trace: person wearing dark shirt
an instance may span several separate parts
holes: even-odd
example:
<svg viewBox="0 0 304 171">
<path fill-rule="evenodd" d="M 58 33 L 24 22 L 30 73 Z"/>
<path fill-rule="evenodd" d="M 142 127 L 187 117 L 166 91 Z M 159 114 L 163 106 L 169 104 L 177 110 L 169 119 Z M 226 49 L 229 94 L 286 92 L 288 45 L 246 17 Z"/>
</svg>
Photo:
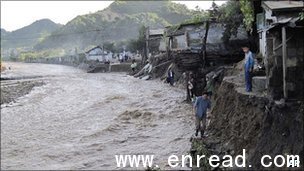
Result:
<svg viewBox="0 0 304 171">
<path fill-rule="evenodd" d="M 207 110 L 211 108 L 211 103 L 208 97 L 208 93 L 206 92 L 204 92 L 203 95 L 197 98 L 194 104 L 194 109 L 196 120 L 196 131 L 195 135 L 198 136 L 198 133 L 200 130 L 201 134 L 202 139 L 204 136 L 204 132 L 206 128 L 206 124 Z"/>
<path fill-rule="evenodd" d="M 167 82 L 170 83 L 171 86 L 175 85 L 174 84 L 174 73 L 172 69 L 173 68 L 169 68 L 167 75 Z"/>
</svg>

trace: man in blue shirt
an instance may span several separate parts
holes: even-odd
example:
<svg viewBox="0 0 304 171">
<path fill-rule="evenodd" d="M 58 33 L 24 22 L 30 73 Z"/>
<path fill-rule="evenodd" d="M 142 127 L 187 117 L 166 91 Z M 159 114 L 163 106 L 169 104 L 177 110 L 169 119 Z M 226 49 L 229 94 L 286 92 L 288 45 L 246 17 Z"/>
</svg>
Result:
<svg viewBox="0 0 304 171">
<path fill-rule="evenodd" d="M 252 75 L 254 64 L 254 60 L 252 52 L 250 51 L 248 46 L 244 46 L 243 48 L 242 46 L 243 51 L 245 54 L 244 68 L 245 70 L 245 78 L 246 90 L 247 92 L 251 92 L 252 90 Z"/>
<path fill-rule="evenodd" d="M 197 137 L 199 129 L 201 132 L 201 136 L 203 139 L 205 129 L 206 127 L 206 123 L 207 109 L 210 109 L 211 107 L 211 103 L 208 97 L 208 93 L 206 92 L 204 92 L 203 95 L 197 98 L 194 104 L 194 109 L 196 117 L 196 132 L 195 134 Z"/>
</svg>

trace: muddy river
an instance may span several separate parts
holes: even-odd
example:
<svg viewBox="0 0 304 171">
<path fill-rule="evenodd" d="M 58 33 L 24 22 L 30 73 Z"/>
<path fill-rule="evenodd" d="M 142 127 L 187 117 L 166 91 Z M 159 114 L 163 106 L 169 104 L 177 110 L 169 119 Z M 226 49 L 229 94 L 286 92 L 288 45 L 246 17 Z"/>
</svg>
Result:
<svg viewBox="0 0 304 171">
<path fill-rule="evenodd" d="M 155 155 L 154 163 L 158 165 L 163 169 L 170 169 L 167 163 L 167 159 L 172 153 L 179 156 L 187 154 L 190 148 L 189 140 L 194 131 L 194 121 L 191 111 L 191 107 L 183 102 L 185 95 L 184 91 L 156 80 L 146 81 L 128 76 L 124 73 L 88 73 L 76 68 L 58 65 L 10 63 L 11 69 L 2 76 L 15 77 L 24 77 L 35 80 L 40 80 L 44 82 L 43 86 L 36 87 L 28 94 L 19 98 L 13 103 L 9 105 L 1 105 L 1 169 L 97 169 L 102 170 L 123 169 L 116 166 L 115 155 L 142 155 L 150 154 Z M 8 83 L 9 79 L 0 83 Z"/>
</svg>

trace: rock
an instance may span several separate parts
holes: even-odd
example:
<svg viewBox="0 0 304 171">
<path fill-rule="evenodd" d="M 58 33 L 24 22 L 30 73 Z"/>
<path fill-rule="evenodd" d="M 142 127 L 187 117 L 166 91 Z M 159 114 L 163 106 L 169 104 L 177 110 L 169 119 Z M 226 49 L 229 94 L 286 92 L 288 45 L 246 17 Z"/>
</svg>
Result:
<svg viewBox="0 0 304 171">
<path fill-rule="evenodd" d="M 285 99 L 281 98 L 283 99 L 278 100 L 280 101 L 275 101 L 275 105 L 279 108 L 281 109 L 285 107 L 286 106 Z"/>
<path fill-rule="evenodd" d="M 252 78 L 252 84 L 253 88 L 260 92 L 265 90 L 266 88 L 266 76 L 256 76 Z"/>
</svg>

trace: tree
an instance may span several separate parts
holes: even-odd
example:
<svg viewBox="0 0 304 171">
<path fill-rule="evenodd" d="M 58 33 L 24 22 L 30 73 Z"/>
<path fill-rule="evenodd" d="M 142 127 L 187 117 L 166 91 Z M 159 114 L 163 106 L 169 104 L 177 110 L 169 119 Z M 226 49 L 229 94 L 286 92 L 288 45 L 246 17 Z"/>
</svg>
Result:
<svg viewBox="0 0 304 171">
<path fill-rule="evenodd" d="M 209 11 L 211 19 L 212 18 L 219 18 L 220 16 L 219 10 L 219 6 L 213 1 L 215 0 L 213 0 L 211 8 Z"/>
<path fill-rule="evenodd" d="M 139 45 L 138 40 L 134 39 L 130 39 L 127 44 L 127 49 L 132 52 L 137 52 L 135 51 L 139 50 Z"/>
<path fill-rule="evenodd" d="M 208 20 L 209 16 L 210 17 L 208 12 L 203 10 L 198 6 L 197 6 L 194 8 L 196 9 L 191 12 L 192 17 L 191 18 L 186 20 L 183 22 L 182 22 L 183 24 L 190 23 L 196 23 Z"/>
<path fill-rule="evenodd" d="M 145 42 L 146 44 L 145 39 L 146 29 L 147 29 L 143 24 L 139 29 L 139 34 L 137 39 L 132 39 L 128 41 L 127 45 L 127 49 L 133 52 L 136 52 L 137 50 L 141 52 L 142 52 L 145 47 Z"/>
<path fill-rule="evenodd" d="M 254 8 L 252 2 L 253 1 L 245 0 L 241 0 L 239 1 L 240 5 L 240 10 L 241 10 L 244 17 L 243 22 L 247 31 L 249 31 L 251 34 L 253 30 L 252 25 L 253 27 L 253 23 L 255 19 L 254 12 Z"/>
<path fill-rule="evenodd" d="M 238 28 L 243 24 L 243 19 L 244 17 L 241 10 L 240 9 L 240 5 L 239 1 L 228 1 L 228 2 L 219 7 L 218 12 L 219 17 L 219 21 L 224 24 L 225 29 L 223 33 L 223 37 L 222 38 L 224 42 L 230 41 L 229 40 L 232 35 L 237 35 Z"/>
<path fill-rule="evenodd" d="M 112 52 L 115 52 L 115 46 L 113 42 L 105 42 L 103 45 L 104 49 Z"/>
</svg>

